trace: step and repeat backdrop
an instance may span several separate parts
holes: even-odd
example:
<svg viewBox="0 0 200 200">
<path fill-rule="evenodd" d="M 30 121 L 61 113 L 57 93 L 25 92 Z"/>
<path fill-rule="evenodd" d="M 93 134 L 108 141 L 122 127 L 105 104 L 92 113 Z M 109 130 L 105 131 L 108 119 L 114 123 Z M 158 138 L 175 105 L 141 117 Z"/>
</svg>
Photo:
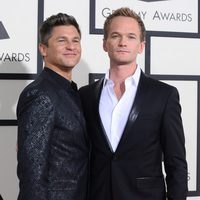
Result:
<svg viewBox="0 0 200 200">
<path fill-rule="evenodd" d="M 16 105 L 20 93 L 25 86 L 35 79 L 37 75 L 41 72 L 43 65 L 42 59 L 38 51 L 38 28 L 42 21 L 51 15 L 59 12 L 63 12 L 75 16 L 82 30 L 82 59 L 73 71 L 73 78 L 80 87 L 94 81 L 102 76 L 108 70 L 109 62 L 107 55 L 103 50 L 102 45 L 102 28 L 105 20 L 116 8 L 127 6 L 133 9 L 140 15 L 144 22 L 147 30 L 146 47 L 144 52 L 138 59 L 138 63 L 145 73 L 155 78 L 175 86 L 179 90 L 182 109 L 182 113 L 186 142 L 186 147 L 188 166 L 188 181 L 189 191 L 188 200 L 200 199 L 200 98 L 200 21 L 200 9 L 199 0 L 92 0 L 28 0 L 20 0 L 16 1 L 10 0 L 1 2 L 0 11 L 0 193 L 4 200 L 16 200 L 18 193 L 18 180 L 16 174 L 17 161 L 16 156 L 17 127 L 16 114 Z"/>
</svg>

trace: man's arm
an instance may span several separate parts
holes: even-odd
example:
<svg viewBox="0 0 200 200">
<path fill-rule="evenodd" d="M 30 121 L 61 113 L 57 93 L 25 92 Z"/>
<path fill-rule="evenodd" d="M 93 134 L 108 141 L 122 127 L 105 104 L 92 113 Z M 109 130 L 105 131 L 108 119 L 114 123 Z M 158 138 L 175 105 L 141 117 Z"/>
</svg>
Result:
<svg viewBox="0 0 200 200">
<path fill-rule="evenodd" d="M 185 151 L 185 141 L 183 128 L 181 116 L 181 107 L 179 103 L 179 95 L 177 89 L 173 88 L 168 98 L 163 119 L 161 136 L 161 140 L 164 156 L 164 163 L 166 175 L 167 191 L 167 195 L 169 200 L 185 200 L 187 195 L 187 165 Z"/>
<path fill-rule="evenodd" d="M 42 94 L 43 95 L 30 95 L 25 97 L 21 97 L 18 103 L 17 111 L 18 125 L 18 167 L 17 172 L 20 182 L 20 191 L 19 195 L 18 200 L 47 200 L 47 190 L 46 192 L 48 169 L 48 164 L 49 145 L 51 134 L 53 129 L 54 117 L 54 112 L 53 107 L 51 101 L 49 97 Z"/>
</svg>

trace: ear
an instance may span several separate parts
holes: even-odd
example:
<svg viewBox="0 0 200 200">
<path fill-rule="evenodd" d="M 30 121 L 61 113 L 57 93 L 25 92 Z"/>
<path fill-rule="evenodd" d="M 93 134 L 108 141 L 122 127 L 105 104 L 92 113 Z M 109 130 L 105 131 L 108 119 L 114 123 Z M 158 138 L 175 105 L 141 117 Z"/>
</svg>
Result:
<svg viewBox="0 0 200 200">
<path fill-rule="evenodd" d="M 138 53 L 141 54 L 142 53 L 145 47 L 145 41 L 144 41 L 140 43 L 140 48 L 139 46 Z"/>
<path fill-rule="evenodd" d="M 103 40 L 103 48 L 106 53 L 107 51 L 106 40 L 104 38 Z"/>
<path fill-rule="evenodd" d="M 47 46 L 41 43 L 39 45 L 39 50 L 42 56 L 44 57 L 48 54 L 46 52 L 47 50 Z"/>
</svg>

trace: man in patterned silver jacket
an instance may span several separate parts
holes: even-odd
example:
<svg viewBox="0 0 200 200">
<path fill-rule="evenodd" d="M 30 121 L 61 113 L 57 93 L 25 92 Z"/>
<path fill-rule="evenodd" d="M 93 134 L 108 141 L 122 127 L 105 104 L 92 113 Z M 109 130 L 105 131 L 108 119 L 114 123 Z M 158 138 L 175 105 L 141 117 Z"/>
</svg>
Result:
<svg viewBox="0 0 200 200">
<path fill-rule="evenodd" d="M 84 118 L 81 110 L 80 101 L 77 91 L 76 84 L 71 80 L 72 70 L 79 61 L 81 54 L 81 34 L 79 26 L 74 17 L 63 13 L 58 13 L 57 15 L 53 15 L 45 20 L 41 26 L 40 33 L 41 38 L 39 49 L 44 60 L 45 66 L 39 77 L 25 88 L 20 96 L 17 107 L 18 131 L 18 165 L 17 172 L 19 179 L 19 185 L 20 189 L 19 193 L 18 200 L 86 200 L 87 190 L 88 162 L 88 145 Z"/>
</svg>

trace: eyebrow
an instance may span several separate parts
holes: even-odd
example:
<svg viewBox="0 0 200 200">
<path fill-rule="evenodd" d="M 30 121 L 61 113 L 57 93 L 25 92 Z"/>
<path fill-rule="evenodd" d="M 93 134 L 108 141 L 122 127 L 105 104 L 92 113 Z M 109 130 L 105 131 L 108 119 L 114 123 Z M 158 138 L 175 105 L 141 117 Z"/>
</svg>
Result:
<svg viewBox="0 0 200 200">
<path fill-rule="evenodd" d="M 67 39 L 69 37 L 63 36 L 60 36 L 56 37 L 56 39 Z M 78 36 L 76 36 L 71 39 L 80 39 L 78 40 L 82 39 Z"/>
<path fill-rule="evenodd" d="M 119 32 L 112 32 L 110 35 L 116 34 L 121 35 L 121 33 Z M 127 33 L 127 35 L 131 35 L 138 36 L 134 33 L 130 32 L 131 33 Z"/>
</svg>

